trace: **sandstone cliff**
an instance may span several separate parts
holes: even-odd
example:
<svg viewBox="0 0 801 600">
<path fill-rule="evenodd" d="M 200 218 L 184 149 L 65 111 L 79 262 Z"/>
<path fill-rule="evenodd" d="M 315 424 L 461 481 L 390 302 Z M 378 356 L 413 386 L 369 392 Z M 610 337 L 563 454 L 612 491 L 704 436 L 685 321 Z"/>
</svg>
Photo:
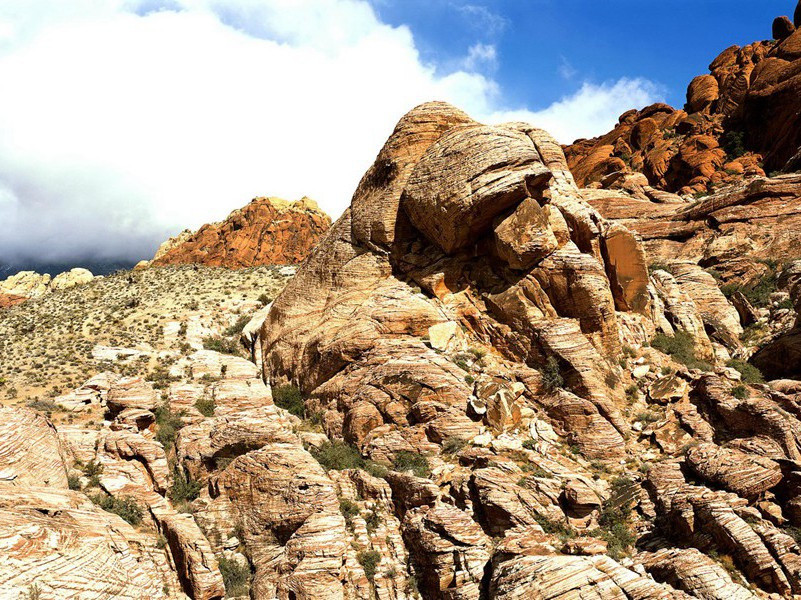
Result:
<svg viewBox="0 0 801 600">
<path fill-rule="evenodd" d="M 261 265 L 297 264 L 304 259 L 330 225 L 330 218 L 320 210 L 315 202 L 306 197 L 294 203 L 277 198 L 256 198 L 243 208 L 234 211 L 222 222 L 205 225 L 195 232 L 186 231 L 162 244 L 152 261 L 152 265 L 185 264 L 192 263 L 233 268 L 240 268 Z"/>
</svg>

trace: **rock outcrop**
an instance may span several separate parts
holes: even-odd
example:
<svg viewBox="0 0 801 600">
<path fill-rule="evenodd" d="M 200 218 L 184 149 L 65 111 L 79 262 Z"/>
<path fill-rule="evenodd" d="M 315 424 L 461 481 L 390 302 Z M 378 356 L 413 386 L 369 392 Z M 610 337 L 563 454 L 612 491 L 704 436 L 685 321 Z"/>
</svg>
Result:
<svg viewBox="0 0 801 600">
<path fill-rule="evenodd" d="M 186 231 L 162 244 L 151 262 L 152 265 L 191 264 L 240 268 L 262 265 L 296 264 L 303 261 L 330 225 L 330 218 L 320 210 L 314 201 L 306 198 L 294 202 L 265 197 L 255 199 L 243 208 L 233 211 L 224 221 L 205 225 L 195 232 Z"/>
</svg>

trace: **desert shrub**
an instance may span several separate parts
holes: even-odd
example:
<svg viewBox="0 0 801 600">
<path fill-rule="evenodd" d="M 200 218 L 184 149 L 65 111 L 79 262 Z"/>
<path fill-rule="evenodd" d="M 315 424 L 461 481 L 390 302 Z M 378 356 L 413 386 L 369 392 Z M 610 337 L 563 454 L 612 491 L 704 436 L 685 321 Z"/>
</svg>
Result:
<svg viewBox="0 0 801 600">
<path fill-rule="evenodd" d="M 214 351 L 225 354 L 238 355 L 239 353 L 239 346 L 237 341 L 233 339 L 221 336 L 210 336 L 203 338 L 203 345 L 205 349 Z"/>
<path fill-rule="evenodd" d="M 654 423 L 660 420 L 660 416 L 659 414 L 649 410 L 645 410 L 638 413 L 635 419 L 644 425 Z"/>
<path fill-rule="evenodd" d="M 347 527 L 353 529 L 353 518 L 360 514 L 360 510 L 357 504 L 349 499 L 341 498 L 339 503 L 340 511 L 345 519 Z"/>
<path fill-rule="evenodd" d="M 27 404 L 28 407 L 38 411 L 47 413 L 56 412 L 63 410 L 60 406 L 49 400 L 36 399 L 31 401 Z"/>
<path fill-rule="evenodd" d="M 80 490 L 81 488 L 80 478 L 75 475 L 68 475 L 68 486 L 70 490 Z"/>
<path fill-rule="evenodd" d="M 262 293 L 258 298 L 258 302 L 265 306 L 271 302 L 272 302 L 272 298 L 267 294 L 266 293 Z"/>
<path fill-rule="evenodd" d="M 170 375 L 169 369 L 167 366 L 159 364 L 155 366 L 153 370 L 147 375 L 147 379 L 153 383 L 153 387 L 157 389 L 166 389 L 169 385 L 172 382 L 180 380 L 180 377 Z"/>
<path fill-rule="evenodd" d="M 236 322 L 227 328 L 224 333 L 228 336 L 240 336 L 244 328 L 252 318 L 248 315 L 240 315 Z"/>
<path fill-rule="evenodd" d="M 675 360 L 682 363 L 689 368 L 704 370 L 711 370 L 711 365 L 697 358 L 695 352 L 695 343 L 692 334 L 677 329 L 673 337 L 662 333 L 656 335 L 651 342 L 652 347 L 664 353 L 669 355 Z"/>
<path fill-rule="evenodd" d="M 547 389 L 552 390 L 563 387 L 565 382 L 561 374 L 558 361 L 555 357 L 552 356 L 547 359 L 545 364 L 540 369 L 543 379 L 543 384 Z"/>
<path fill-rule="evenodd" d="M 365 460 L 356 448 L 344 442 L 336 440 L 332 442 L 326 442 L 317 448 L 311 447 L 310 451 L 314 457 L 322 466 L 328 470 L 339 470 L 364 468 L 365 464 Z"/>
<path fill-rule="evenodd" d="M 305 418 L 305 405 L 300 391 L 298 387 L 293 385 L 285 385 L 272 389 L 273 400 L 276 405 L 286 410 L 292 414 L 301 418 Z"/>
<path fill-rule="evenodd" d="M 667 272 L 672 274 L 672 267 L 665 263 L 656 262 L 648 265 L 649 274 L 653 274 L 655 271 L 659 270 Z"/>
<path fill-rule="evenodd" d="M 411 471 L 415 476 L 424 478 L 430 476 L 430 468 L 427 457 L 417 452 L 403 450 L 396 453 L 393 463 L 395 470 L 402 472 Z"/>
<path fill-rule="evenodd" d="M 743 156 L 746 152 L 744 141 L 744 131 L 728 131 L 721 137 L 721 145 L 729 158 L 737 158 Z"/>
<path fill-rule="evenodd" d="M 131 525 L 137 525 L 141 523 L 143 516 L 143 512 L 133 498 L 125 496 L 120 497 L 116 497 L 99 494 L 89 497 L 94 503 L 104 510 L 116 514 Z"/>
<path fill-rule="evenodd" d="M 216 405 L 214 399 L 210 398 L 201 398 L 196 401 L 194 405 L 201 414 L 206 417 L 210 417 L 214 416 Z"/>
<path fill-rule="evenodd" d="M 201 483 L 192 480 L 186 475 L 182 469 L 175 467 L 173 474 L 173 484 L 170 489 L 168 494 L 171 500 L 176 503 L 187 502 L 191 502 L 197 498 L 202 487 Z"/>
<path fill-rule="evenodd" d="M 367 551 L 362 551 L 357 554 L 357 560 L 363 568 L 366 575 L 369 581 L 373 582 L 376 572 L 376 568 L 381 559 L 381 555 L 376 550 L 369 550 Z"/>
<path fill-rule="evenodd" d="M 727 298 L 731 298 L 736 292 L 741 292 L 753 306 L 760 307 L 767 307 L 770 303 L 770 296 L 777 291 L 778 283 L 777 285 L 778 275 L 772 263 L 766 263 L 768 267 L 768 271 L 758 280 L 747 285 L 743 285 L 734 283 L 722 286 L 721 290 Z"/>
<path fill-rule="evenodd" d="M 237 597 L 247 595 L 250 585 L 251 573 L 248 567 L 235 560 L 227 558 L 223 556 L 219 560 L 218 564 L 223 578 L 226 592 L 226 597 Z"/>
<path fill-rule="evenodd" d="M 467 441 L 461 438 L 455 436 L 451 436 L 444 440 L 442 444 L 442 453 L 451 455 L 456 454 L 466 447 L 468 443 Z"/>
<path fill-rule="evenodd" d="M 764 377 L 759 369 L 746 361 L 739 359 L 730 359 L 726 364 L 728 367 L 736 369 L 741 375 L 742 380 L 744 383 L 753 384 L 764 383 Z"/>
<path fill-rule="evenodd" d="M 382 518 L 380 516 L 376 511 L 373 510 L 368 512 L 365 518 L 365 522 L 368 532 L 374 532 L 382 522 Z"/>
<path fill-rule="evenodd" d="M 154 412 L 156 419 L 156 438 L 163 446 L 166 452 L 172 448 L 174 444 L 177 431 L 183 427 L 183 423 L 179 415 L 171 411 L 168 403 L 156 408 Z"/>
<path fill-rule="evenodd" d="M 600 530 L 597 534 L 608 543 L 608 554 L 615 559 L 619 559 L 636 541 L 636 536 L 632 531 L 630 523 L 632 508 L 632 500 L 627 497 L 628 491 L 634 483 L 626 477 L 617 477 L 611 483 L 610 497 L 601 509 L 599 517 Z"/>
<path fill-rule="evenodd" d="M 563 539 L 567 539 L 575 537 L 575 533 L 565 522 L 551 519 L 543 515 L 535 514 L 535 519 L 546 534 L 556 535 Z"/>
<path fill-rule="evenodd" d="M 749 397 L 749 393 L 748 388 L 744 385 L 740 384 L 733 387 L 731 391 L 732 396 L 736 398 L 741 400 L 745 399 Z"/>
</svg>

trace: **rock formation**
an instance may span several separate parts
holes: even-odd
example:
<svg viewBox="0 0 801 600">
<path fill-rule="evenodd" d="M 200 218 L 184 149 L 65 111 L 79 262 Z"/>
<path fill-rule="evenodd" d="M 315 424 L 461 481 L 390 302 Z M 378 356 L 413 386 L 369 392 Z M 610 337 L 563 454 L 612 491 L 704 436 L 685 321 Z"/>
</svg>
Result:
<svg viewBox="0 0 801 600">
<path fill-rule="evenodd" d="M 233 211 L 224 221 L 205 225 L 195 232 L 185 231 L 162 244 L 150 264 L 154 265 L 187 264 L 191 263 L 238 268 L 265 265 L 296 264 L 304 259 L 330 225 L 330 218 L 320 210 L 315 202 L 307 198 L 294 202 L 265 197 L 255 199 L 243 208 Z"/>
<path fill-rule="evenodd" d="M 0 282 L 0 308 L 7 308 L 31 299 L 39 298 L 52 291 L 67 289 L 77 285 L 81 285 L 91 282 L 95 277 L 89 270 L 82 268 L 74 268 L 69 271 L 63 272 L 52 278 L 49 274 L 41 274 L 31 271 L 22 271 L 11 276 Z"/>
</svg>

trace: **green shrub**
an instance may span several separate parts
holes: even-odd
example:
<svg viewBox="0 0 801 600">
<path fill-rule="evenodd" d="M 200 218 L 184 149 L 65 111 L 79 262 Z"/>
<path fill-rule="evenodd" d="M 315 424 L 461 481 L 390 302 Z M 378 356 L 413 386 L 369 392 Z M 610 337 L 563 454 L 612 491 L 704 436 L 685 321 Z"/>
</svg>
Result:
<svg viewBox="0 0 801 600">
<path fill-rule="evenodd" d="M 293 385 L 285 385 L 272 389 L 273 400 L 276 405 L 286 410 L 292 414 L 301 418 L 305 418 L 305 405 L 300 391 L 298 387 Z"/>
<path fill-rule="evenodd" d="M 759 369 L 746 361 L 739 359 L 732 359 L 726 362 L 727 367 L 733 368 L 740 372 L 742 381 L 748 384 L 755 384 L 764 383 L 764 377 Z"/>
<path fill-rule="evenodd" d="M 729 130 L 721 137 L 721 145 L 729 158 L 738 158 L 742 156 L 746 153 L 744 142 L 744 132 Z"/>
<path fill-rule="evenodd" d="M 163 446 L 166 452 L 173 448 L 177 431 L 183 427 L 183 422 L 178 414 L 172 412 L 168 403 L 156 408 L 154 412 L 156 420 L 156 438 Z"/>
<path fill-rule="evenodd" d="M 396 453 L 393 463 L 395 470 L 402 472 L 411 471 L 415 476 L 423 478 L 430 476 L 430 468 L 427 457 L 417 452 L 403 450 Z"/>
<path fill-rule="evenodd" d="M 201 482 L 192 481 L 180 468 L 176 467 L 173 473 L 173 484 L 169 491 L 169 497 L 174 503 L 187 502 L 191 502 L 197 498 L 202 487 Z"/>
<path fill-rule="evenodd" d="M 203 345 L 205 349 L 214 351 L 225 354 L 239 355 L 239 345 L 236 340 L 220 336 L 210 336 L 203 338 Z"/>
<path fill-rule="evenodd" d="M 575 533 L 566 522 L 553 520 L 543 515 L 536 514 L 535 519 L 546 534 L 556 535 L 563 539 L 569 539 L 575 537 Z"/>
<path fill-rule="evenodd" d="M 543 385 L 549 390 L 554 390 L 563 387 L 565 383 L 560 371 L 558 359 L 550 355 L 546 361 L 545 365 L 539 369 L 543 378 Z"/>
<path fill-rule="evenodd" d="M 249 322 L 251 319 L 251 317 L 247 315 L 240 315 L 236 322 L 230 326 L 224 331 L 225 335 L 230 336 L 240 336 L 244 328 Z"/>
<path fill-rule="evenodd" d="M 376 511 L 373 510 L 368 512 L 367 516 L 365 518 L 365 522 L 368 532 L 374 532 L 380 525 L 383 521 L 381 517 Z"/>
<path fill-rule="evenodd" d="M 767 264 L 768 270 L 760 279 L 747 285 L 743 285 L 734 283 L 722 286 L 721 290 L 727 298 L 731 298 L 736 292 L 741 292 L 753 306 L 763 308 L 769 306 L 770 302 L 770 296 L 777 291 L 778 283 L 777 285 L 778 276 L 776 270 L 771 264 Z"/>
<path fill-rule="evenodd" d="M 468 445 L 468 441 L 455 436 L 451 436 L 444 440 L 442 444 L 442 450 L 443 454 L 447 454 L 452 455 L 456 454 Z"/>
<path fill-rule="evenodd" d="M 203 416 L 208 417 L 213 417 L 215 411 L 216 405 L 214 400 L 210 398 L 201 398 L 196 401 L 194 405 Z"/>
<path fill-rule="evenodd" d="M 351 529 L 353 528 L 353 518 L 360 514 L 360 510 L 357 504 L 349 499 L 341 498 L 339 503 L 340 511 L 346 522 L 347 527 Z"/>
<path fill-rule="evenodd" d="M 247 595 L 250 587 L 251 573 L 249 568 L 232 559 L 227 558 L 223 556 L 219 559 L 218 563 L 221 574 L 223 578 L 226 592 L 226 597 L 237 597 Z"/>
<path fill-rule="evenodd" d="M 58 412 L 63 410 L 60 406 L 49 400 L 36 399 L 31 401 L 27 404 L 28 407 L 41 412 L 49 413 L 54 412 Z"/>
<path fill-rule="evenodd" d="M 310 447 L 310 452 L 319 463 L 327 470 L 334 470 L 357 469 L 364 468 L 365 464 L 365 460 L 356 448 L 344 442 L 336 440 L 332 442 L 325 442 L 318 448 Z"/>
<path fill-rule="evenodd" d="M 367 577 L 370 582 L 373 582 L 376 572 L 376 568 L 381 560 L 381 556 L 376 550 L 369 550 L 367 551 L 362 551 L 357 554 L 357 560 L 363 568 Z"/>
<path fill-rule="evenodd" d="M 740 384 L 733 387 L 731 391 L 732 396 L 736 398 L 741 400 L 745 399 L 749 397 L 749 393 L 748 388 L 744 385 Z"/>
<path fill-rule="evenodd" d="M 711 370 L 712 368 L 710 364 L 698 359 L 695 353 L 695 343 L 692 335 L 684 331 L 676 330 L 675 335 L 671 336 L 661 333 L 656 335 L 651 342 L 652 347 L 664 353 L 669 355 L 675 360 L 692 369 Z"/>
<path fill-rule="evenodd" d="M 133 498 L 124 496 L 119 498 L 100 494 L 89 497 L 96 505 L 100 506 L 103 510 L 116 514 L 131 525 L 137 525 L 141 523 L 143 516 L 143 512 Z"/>
<path fill-rule="evenodd" d="M 632 500 L 628 498 L 629 490 L 634 483 L 627 477 L 618 477 L 611 482 L 610 497 L 601 509 L 599 517 L 600 532 L 596 533 L 607 542 L 609 555 L 616 560 L 622 557 L 626 551 L 636 542 L 636 536 L 632 531 L 630 523 L 632 508 Z"/>
<path fill-rule="evenodd" d="M 262 293 L 258 298 L 258 302 L 259 302 L 264 306 L 265 306 L 271 302 L 272 302 L 272 298 L 267 294 L 266 293 Z"/>
</svg>

